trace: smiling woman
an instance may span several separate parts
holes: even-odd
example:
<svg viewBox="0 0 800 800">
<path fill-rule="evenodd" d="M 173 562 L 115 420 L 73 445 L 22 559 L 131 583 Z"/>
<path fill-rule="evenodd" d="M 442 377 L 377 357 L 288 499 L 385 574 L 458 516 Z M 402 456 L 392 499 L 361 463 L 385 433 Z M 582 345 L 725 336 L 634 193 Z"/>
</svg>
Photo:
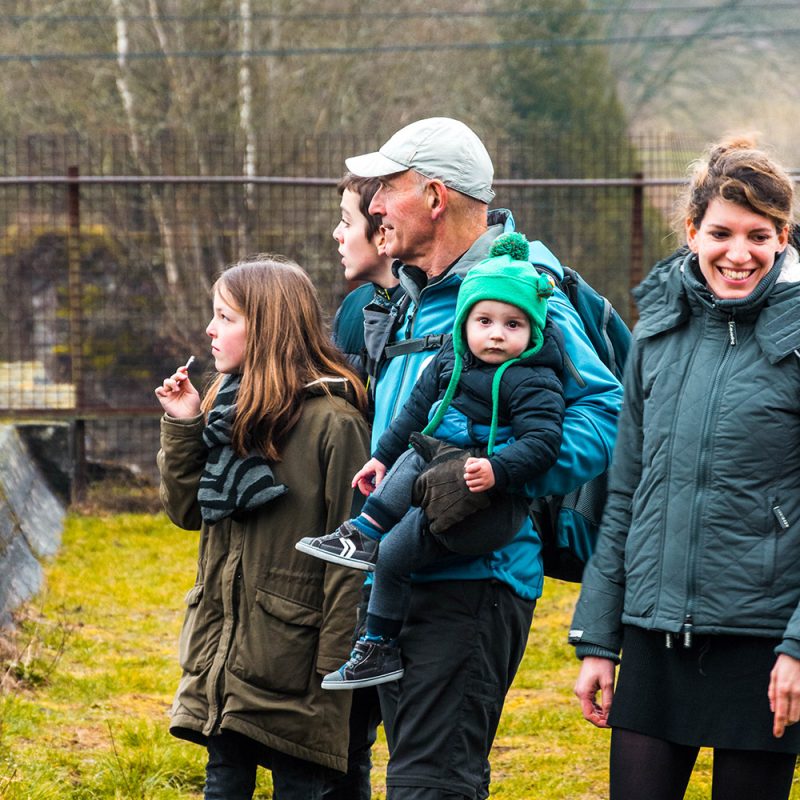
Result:
<svg viewBox="0 0 800 800">
<path fill-rule="evenodd" d="M 800 740 L 800 625 L 800 398 L 800 267 L 797 250 L 790 243 L 794 186 L 783 169 L 746 139 L 717 144 L 695 167 L 680 219 L 689 246 L 656 265 L 635 293 L 641 314 L 626 368 L 625 395 L 604 517 L 596 551 L 586 570 L 569 638 L 583 662 L 575 690 L 587 721 L 612 729 L 610 800 L 682 799 L 701 746 L 714 747 L 713 797 L 783 800 L 789 796 Z M 614 686 L 615 664 L 621 671 Z"/>
<path fill-rule="evenodd" d="M 685 227 L 688 245 L 697 258 L 699 268 L 710 292 L 722 299 L 747 298 L 774 265 L 777 257 L 787 247 L 792 213 L 793 185 L 785 171 L 764 153 L 755 149 L 748 139 L 724 142 L 712 150 L 707 161 L 697 162 L 681 215 L 680 227 Z"/>
<path fill-rule="evenodd" d="M 687 240 L 690 248 L 697 257 L 700 270 L 710 291 L 721 299 L 745 298 L 754 290 L 762 278 L 772 269 L 777 255 L 783 252 L 788 242 L 788 224 L 778 229 L 770 219 L 734 202 L 717 198 L 711 201 L 698 228 L 691 219 L 687 221 Z"/>
</svg>

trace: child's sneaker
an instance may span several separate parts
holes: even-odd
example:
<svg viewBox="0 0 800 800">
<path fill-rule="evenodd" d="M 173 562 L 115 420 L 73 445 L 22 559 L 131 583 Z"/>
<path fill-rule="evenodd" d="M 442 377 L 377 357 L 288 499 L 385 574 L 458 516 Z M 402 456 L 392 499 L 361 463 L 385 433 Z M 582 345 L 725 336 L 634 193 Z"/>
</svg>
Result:
<svg viewBox="0 0 800 800">
<path fill-rule="evenodd" d="M 399 646 L 391 642 L 384 640 L 372 640 L 362 637 L 355 644 L 349 660 L 336 671 L 328 674 L 322 680 L 322 688 L 330 690 L 347 690 L 380 684 L 400 679 L 404 673 Z"/>
<path fill-rule="evenodd" d="M 377 559 L 379 542 L 367 536 L 357 529 L 350 519 L 342 523 L 333 533 L 319 537 L 305 537 L 294 545 L 298 550 L 321 559 L 365 571 L 373 571 Z"/>
</svg>

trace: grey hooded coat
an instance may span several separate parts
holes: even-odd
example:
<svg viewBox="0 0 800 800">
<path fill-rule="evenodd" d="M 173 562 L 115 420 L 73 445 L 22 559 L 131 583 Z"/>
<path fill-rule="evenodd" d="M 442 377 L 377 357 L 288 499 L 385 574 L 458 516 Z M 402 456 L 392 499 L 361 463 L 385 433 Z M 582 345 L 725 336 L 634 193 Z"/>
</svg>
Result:
<svg viewBox="0 0 800 800">
<path fill-rule="evenodd" d="M 619 653 L 623 623 L 665 632 L 730 633 L 783 639 L 778 651 L 800 657 L 800 357 L 800 272 L 796 250 L 789 247 L 750 297 L 737 301 L 715 299 L 697 277 L 694 257 L 685 253 L 656 265 L 636 292 L 641 314 L 626 370 L 625 395 L 610 480 L 610 491 L 596 552 L 587 567 L 570 634 L 571 643 Z"/>
</svg>

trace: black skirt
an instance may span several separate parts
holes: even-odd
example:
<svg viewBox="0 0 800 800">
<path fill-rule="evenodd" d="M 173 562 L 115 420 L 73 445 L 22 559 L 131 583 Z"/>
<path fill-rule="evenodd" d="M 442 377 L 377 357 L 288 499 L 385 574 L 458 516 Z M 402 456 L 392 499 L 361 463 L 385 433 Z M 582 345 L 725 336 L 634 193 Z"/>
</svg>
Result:
<svg viewBox="0 0 800 800">
<path fill-rule="evenodd" d="M 767 695 L 771 671 L 776 661 L 774 649 L 780 642 L 775 639 L 726 635 L 694 636 L 693 647 L 686 649 L 677 636 L 672 650 L 665 647 L 665 634 L 627 625 L 624 632 L 622 658 L 609 721 L 610 726 L 629 730 L 684 745 L 800 754 L 800 723 L 787 727 L 782 738 L 776 739 L 772 733 L 773 718 Z"/>
</svg>

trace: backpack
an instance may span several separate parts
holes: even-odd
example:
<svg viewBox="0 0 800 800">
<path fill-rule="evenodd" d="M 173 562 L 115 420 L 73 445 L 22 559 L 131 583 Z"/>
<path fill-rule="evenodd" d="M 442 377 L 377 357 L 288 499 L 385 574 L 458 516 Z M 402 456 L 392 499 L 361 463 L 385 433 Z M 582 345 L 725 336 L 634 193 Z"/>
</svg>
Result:
<svg viewBox="0 0 800 800">
<path fill-rule="evenodd" d="M 531 518 L 542 541 L 542 555 L 545 576 L 580 583 L 585 565 L 594 550 L 607 494 L 607 470 L 565 496 L 549 496 L 533 499 L 530 503 Z M 565 266 L 563 280 L 543 265 L 535 264 L 538 270 L 549 275 L 563 292 L 580 317 L 589 340 L 600 359 L 617 378 L 621 379 L 631 340 L 630 330 L 608 300 L 601 295 L 574 270 Z M 574 364 L 566 357 L 565 366 L 581 386 L 586 385 Z"/>
</svg>

